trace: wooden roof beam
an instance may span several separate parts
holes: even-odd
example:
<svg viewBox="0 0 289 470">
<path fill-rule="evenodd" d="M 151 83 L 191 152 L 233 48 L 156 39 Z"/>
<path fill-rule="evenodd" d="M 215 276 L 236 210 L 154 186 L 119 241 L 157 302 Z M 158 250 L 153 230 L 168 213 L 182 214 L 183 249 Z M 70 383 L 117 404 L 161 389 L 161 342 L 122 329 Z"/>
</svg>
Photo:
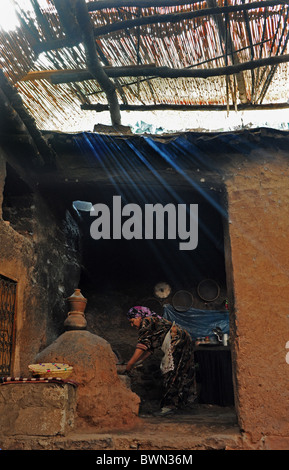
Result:
<svg viewBox="0 0 289 470">
<path fill-rule="evenodd" d="M 189 105 L 162 104 L 146 105 L 135 105 L 121 104 L 119 108 L 123 111 L 160 111 L 164 110 L 187 111 L 227 111 L 227 105 Z M 255 104 L 248 103 L 244 104 L 238 104 L 238 111 L 249 110 L 266 110 L 285 109 L 289 109 L 289 103 Z M 101 104 L 85 104 L 81 105 L 81 110 L 92 110 L 98 112 L 108 111 L 108 105 Z M 230 110 L 235 110 L 235 105 L 229 105 Z"/>
<path fill-rule="evenodd" d="M 104 9 L 131 8 L 147 8 L 170 7 L 188 5 L 199 4 L 197 3 L 202 3 L 206 0 L 196 0 L 192 1 L 184 0 L 158 0 L 156 6 L 156 0 L 101 0 L 97 1 L 93 1 L 88 4 L 88 11 L 95 11 Z"/>
<path fill-rule="evenodd" d="M 26 81 L 47 80 L 53 84 L 57 84 L 73 82 L 82 82 L 88 80 L 92 80 L 95 78 L 88 69 L 82 69 L 66 69 L 60 70 L 54 69 L 48 70 L 30 71 L 23 77 L 18 81 Z M 143 65 L 127 66 L 117 67 L 122 73 L 126 70 L 137 69 L 141 70 L 142 72 L 146 69 L 150 70 L 155 67 L 155 64 L 149 64 L 147 65 Z M 116 69 L 112 66 L 103 66 L 103 70 L 105 71 L 108 76 Z"/>
<path fill-rule="evenodd" d="M 246 62 L 224 67 L 220 67 L 205 69 L 191 68 L 175 69 L 167 67 L 157 67 L 153 65 L 126 66 L 122 67 L 102 67 L 108 77 L 126 77 L 179 78 L 185 77 L 190 78 L 206 78 L 210 77 L 231 75 L 246 70 L 252 70 L 260 67 L 264 67 L 270 65 L 277 65 L 281 63 L 289 62 L 289 54 L 285 54 Z M 79 69 L 77 70 L 51 70 L 35 72 L 29 72 L 21 81 L 46 79 L 55 84 L 91 80 L 95 78 L 88 69 L 83 70 Z M 121 85 L 126 87 L 126 84 Z"/>
<path fill-rule="evenodd" d="M 18 81 L 24 81 L 47 80 L 54 84 L 66 83 L 79 81 L 80 82 L 92 79 L 90 72 L 86 69 L 82 69 L 56 69 L 33 71 L 28 72 L 28 73 Z M 213 58 L 207 59 L 193 65 L 187 67 L 188 69 L 198 67 L 203 64 L 213 62 L 226 56 L 223 54 Z M 241 52 L 251 47 L 251 45 L 235 50 L 235 54 Z M 270 41 L 270 39 L 267 39 L 260 42 L 253 44 L 254 47 L 258 46 Z M 106 72 L 114 67 L 108 65 L 103 67 Z M 155 66 L 155 64 L 142 64 L 141 67 L 150 67 Z M 137 65 L 133 67 L 140 67 Z M 155 77 L 150 77 L 151 79 Z"/>
<path fill-rule="evenodd" d="M 139 66 L 111 67 L 106 67 L 105 70 L 108 77 L 140 77 L 183 78 L 206 78 L 218 76 L 226 76 L 235 74 L 245 70 L 251 70 L 270 65 L 276 65 L 282 63 L 289 62 L 289 54 L 282 55 L 255 60 L 228 66 L 204 69 L 194 68 L 195 69 L 188 68 L 176 69 L 164 66 L 163 67 L 149 66 Z M 51 75 L 51 82 L 55 84 L 62 83 L 67 83 L 68 81 L 85 81 L 83 80 L 93 79 L 93 75 L 87 75 L 87 71 L 83 71 L 82 80 L 80 70 L 77 74 L 71 73 L 66 75 L 63 73 Z"/>
</svg>

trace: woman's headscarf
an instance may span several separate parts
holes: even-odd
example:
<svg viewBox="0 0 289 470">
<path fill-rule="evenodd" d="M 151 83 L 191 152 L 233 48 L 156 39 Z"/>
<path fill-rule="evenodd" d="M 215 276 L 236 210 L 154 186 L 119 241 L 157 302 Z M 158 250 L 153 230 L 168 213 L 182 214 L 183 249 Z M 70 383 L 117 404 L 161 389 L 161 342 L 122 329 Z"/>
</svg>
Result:
<svg viewBox="0 0 289 470">
<path fill-rule="evenodd" d="M 160 316 L 155 313 L 155 312 L 144 306 L 134 306 L 128 311 L 127 315 L 128 319 L 141 317 L 142 319 L 146 317 L 154 317 L 161 318 Z"/>
</svg>

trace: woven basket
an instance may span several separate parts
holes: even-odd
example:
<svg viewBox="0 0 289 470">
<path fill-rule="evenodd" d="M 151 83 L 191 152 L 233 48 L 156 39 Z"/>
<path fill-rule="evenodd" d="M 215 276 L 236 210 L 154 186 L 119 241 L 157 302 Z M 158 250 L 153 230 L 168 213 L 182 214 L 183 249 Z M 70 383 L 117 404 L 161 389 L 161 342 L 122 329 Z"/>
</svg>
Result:
<svg viewBox="0 0 289 470">
<path fill-rule="evenodd" d="M 58 378 L 65 379 L 70 376 L 73 370 L 73 367 L 63 363 L 41 363 L 37 364 L 32 364 L 28 366 L 29 370 L 31 371 L 34 376 L 39 376 L 45 378 Z"/>
</svg>

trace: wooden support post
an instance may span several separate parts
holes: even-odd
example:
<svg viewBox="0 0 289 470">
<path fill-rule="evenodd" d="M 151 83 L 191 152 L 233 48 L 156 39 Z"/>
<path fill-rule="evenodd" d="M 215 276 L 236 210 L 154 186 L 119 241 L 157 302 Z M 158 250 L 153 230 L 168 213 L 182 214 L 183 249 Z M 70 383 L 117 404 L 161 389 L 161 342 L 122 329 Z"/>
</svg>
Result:
<svg viewBox="0 0 289 470">
<path fill-rule="evenodd" d="M 106 94 L 111 117 L 112 125 L 121 125 L 121 116 L 116 92 L 115 85 L 105 72 L 98 58 L 93 30 L 89 14 L 85 0 L 75 0 L 71 1 L 55 0 L 54 2 L 64 29 L 69 41 L 73 40 L 74 36 L 78 42 L 80 40 L 83 42 L 86 54 L 86 60 L 90 79 L 95 79 Z"/>
<path fill-rule="evenodd" d="M 109 78 L 101 65 L 97 55 L 94 36 L 93 29 L 85 1 L 83 0 L 76 0 L 75 5 L 75 9 L 77 20 L 81 30 L 85 49 L 88 69 L 92 75 L 98 82 L 105 92 L 108 102 L 111 117 L 112 125 L 121 125 L 121 118 L 120 109 L 116 92 L 115 85 Z"/>
</svg>

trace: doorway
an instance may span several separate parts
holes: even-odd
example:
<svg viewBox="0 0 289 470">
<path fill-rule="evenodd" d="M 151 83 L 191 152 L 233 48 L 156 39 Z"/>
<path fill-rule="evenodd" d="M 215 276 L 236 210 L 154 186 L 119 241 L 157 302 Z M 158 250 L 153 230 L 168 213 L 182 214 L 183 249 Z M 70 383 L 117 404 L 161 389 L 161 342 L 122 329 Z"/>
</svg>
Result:
<svg viewBox="0 0 289 470">
<path fill-rule="evenodd" d="M 225 189 L 214 184 L 199 191 L 183 186 L 174 187 L 172 192 L 164 188 L 154 187 L 148 190 L 139 186 L 136 192 L 133 187 L 121 187 L 122 204 L 136 203 L 142 210 L 145 204 L 154 203 L 177 205 L 180 201 L 188 206 L 192 204 L 198 204 L 198 244 L 194 250 L 179 250 L 179 240 L 167 238 L 149 240 L 143 239 L 93 239 L 91 235 L 91 224 L 96 219 L 86 212 L 81 213 L 84 228 L 83 249 L 83 268 L 80 285 L 82 292 L 88 299 L 86 315 L 90 330 L 108 341 L 112 346 L 118 361 L 127 361 L 133 352 L 136 341 L 135 331 L 129 328 L 125 313 L 134 305 L 145 305 L 163 316 L 168 304 L 173 305 L 172 298 L 180 291 L 188 293 L 193 297 L 192 307 L 193 315 L 197 310 L 199 315 L 210 317 L 217 311 L 225 312 L 227 295 L 227 285 L 224 246 L 224 226 L 226 222 L 226 212 L 224 207 Z M 229 348 L 223 349 L 217 345 L 216 349 L 199 349 L 196 355 L 199 364 L 198 377 L 203 388 L 200 397 L 202 404 L 233 405 L 233 394 L 231 378 L 231 360 Z M 159 370 L 159 354 L 141 369 L 135 372 L 132 389 L 139 395 L 149 409 L 149 404 L 159 400 L 161 378 Z M 93 204 L 98 203 L 110 208 L 112 216 L 114 188 L 105 186 L 94 190 L 89 199 Z M 203 299 L 198 292 L 198 287 L 202 281 L 208 279 L 213 279 L 219 287 L 217 296 L 212 299 Z M 168 298 L 162 299 L 155 295 L 156 287 L 161 281 L 169 285 L 171 294 Z M 214 387 L 215 394 L 210 393 Z"/>
</svg>

